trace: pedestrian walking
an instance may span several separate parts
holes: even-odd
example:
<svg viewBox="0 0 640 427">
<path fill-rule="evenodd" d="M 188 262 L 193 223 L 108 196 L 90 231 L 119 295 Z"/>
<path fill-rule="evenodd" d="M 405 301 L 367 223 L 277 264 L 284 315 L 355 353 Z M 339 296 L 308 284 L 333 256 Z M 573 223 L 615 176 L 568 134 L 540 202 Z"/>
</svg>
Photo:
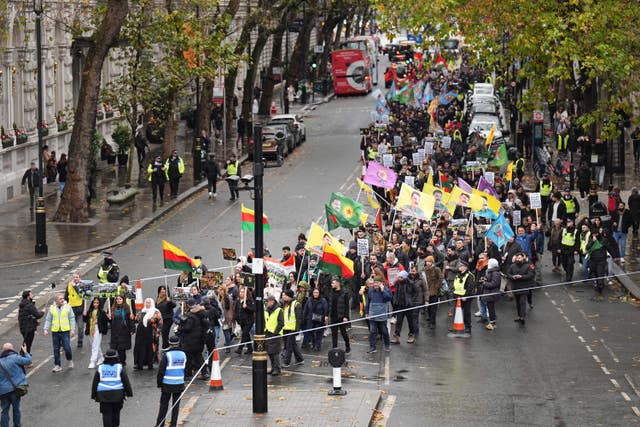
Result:
<svg viewBox="0 0 640 427">
<path fill-rule="evenodd" d="M 230 192 L 230 201 L 233 201 L 237 198 L 239 198 L 238 182 L 241 174 L 241 166 L 234 153 L 231 153 L 225 167 L 226 173 L 226 179 L 228 183 Z"/>
<path fill-rule="evenodd" d="M 246 354 L 252 354 L 253 350 L 250 333 L 253 326 L 256 307 L 252 288 L 242 287 L 239 292 L 239 299 L 235 306 L 236 310 L 236 314 L 235 317 L 241 328 L 241 333 L 240 344 L 234 353 L 242 354 L 243 347 L 246 345 L 247 349 Z"/>
<path fill-rule="evenodd" d="M 57 169 L 59 186 L 59 191 L 62 193 L 64 190 L 68 172 L 68 162 L 66 154 L 62 153 L 57 165 Z"/>
<path fill-rule="evenodd" d="M 141 370 L 146 366 L 152 371 L 153 365 L 156 361 L 159 341 L 159 331 L 162 321 L 162 316 L 159 310 L 155 308 L 155 304 L 152 298 L 146 298 L 144 301 L 144 307 L 136 316 L 136 320 L 137 324 L 133 355 L 134 359 L 134 369 Z"/>
<path fill-rule="evenodd" d="M 266 307 L 264 308 L 265 328 L 265 348 L 271 362 L 271 371 L 268 373 L 273 376 L 277 376 L 281 374 L 280 359 L 280 353 L 282 346 L 281 336 L 284 325 L 284 315 L 281 308 L 273 295 L 269 295 L 266 299 Z"/>
<path fill-rule="evenodd" d="M 187 363 L 185 369 L 185 376 L 188 380 L 197 373 L 200 367 L 204 364 L 203 354 L 205 333 L 209 327 L 208 320 L 203 306 L 197 303 L 194 298 L 190 298 L 187 303 L 189 309 L 186 316 L 179 326 L 179 331 L 181 339 L 181 347 L 187 356 Z M 201 369 L 201 379 L 208 380 L 207 369 Z"/>
<path fill-rule="evenodd" d="M 495 304 L 499 299 L 499 294 L 501 282 L 501 275 L 499 263 L 496 259 L 490 258 L 488 262 L 488 267 L 483 279 L 484 279 L 482 288 L 483 290 L 483 296 L 481 296 L 481 301 L 486 307 L 488 315 L 488 324 L 485 326 L 487 330 L 494 330 L 496 327 L 496 317 Z"/>
<path fill-rule="evenodd" d="M 384 285 L 384 278 L 380 276 L 376 276 L 368 280 L 367 284 L 365 312 L 369 323 L 369 354 L 376 353 L 377 349 L 376 343 L 378 335 L 382 335 L 385 351 L 390 351 L 390 340 L 389 331 L 387 326 L 388 314 L 388 308 L 392 298 L 389 288 Z"/>
<path fill-rule="evenodd" d="M 415 288 L 415 282 L 409 278 L 409 273 L 406 271 L 400 271 L 396 283 L 396 288 L 392 299 L 394 310 L 398 311 L 396 315 L 396 321 L 394 334 L 391 342 L 394 344 L 400 344 L 401 331 L 403 326 L 405 317 L 408 323 L 409 331 L 407 343 L 411 344 L 415 342 L 416 332 L 415 318 L 411 309 L 414 296 L 418 291 Z"/>
<path fill-rule="evenodd" d="M 115 350 L 111 349 L 106 352 L 104 359 L 104 363 L 99 366 L 94 375 L 91 391 L 91 398 L 100 404 L 100 411 L 102 415 L 104 427 L 116 427 L 120 426 L 120 413 L 122 409 L 124 400 L 128 397 L 133 397 L 133 391 L 124 366 L 119 362 L 117 354 Z"/>
<path fill-rule="evenodd" d="M 155 425 L 157 427 L 164 427 L 170 400 L 172 404 L 170 427 L 176 427 L 178 419 L 180 402 L 179 400 L 181 395 L 184 390 L 185 370 L 187 361 L 187 356 L 180 348 L 180 339 L 174 335 L 169 338 L 169 348 L 163 355 L 160 362 L 157 377 L 157 387 L 161 389 L 160 405 Z"/>
<path fill-rule="evenodd" d="M 326 319 L 328 319 L 329 307 L 327 300 L 321 296 L 320 289 L 314 288 L 310 297 L 305 304 L 303 311 L 303 317 L 305 320 L 306 329 L 315 329 L 311 331 L 305 331 L 303 340 L 302 349 L 308 349 L 310 344 L 313 351 L 320 351 L 323 337 L 323 329 L 318 329 L 327 324 L 326 323 Z"/>
<path fill-rule="evenodd" d="M 138 124 L 135 131 L 135 140 L 134 142 L 137 154 L 138 163 L 139 167 L 142 167 L 145 157 L 146 153 L 149 149 L 148 142 L 144 125 L 142 121 L 142 117 L 139 118 Z"/>
<path fill-rule="evenodd" d="M 26 351 L 31 354 L 31 347 L 34 339 L 38 324 L 38 319 L 41 319 L 44 315 L 44 311 L 37 310 L 33 297 L 32 290 L 25 290 L 22 294 L 22 298 L 19 305 L 19 311 L 18 316 L 19 328 L 22 335 L 24 344 L 26 344 Z"/>
<path fill-rule="evenodd" d="M 287 289 L 282 294 L 284 318 L 284 325 L 283 329 L 284 339 L 284 349 L 282 355 L 282 366 L 288 368 L 291 363 L 292 354 L 295 356 L 295 365 L 300 365 L 304 364 L 304 358 L 300 351 L 299 347 L 296 340 L 296 334 L 301 328 L 303 320 L 303 308 L 295 299 L 292 289 Z"/>
<path fill-rule="evenodd" d="M 91 352 L 90 363 L 87 369 L 92 369 L 104 362 L 104 357 L 101 349 L 102 337 L 108 333 L 108 326 L 109 319 L 103 308 L 99 297 L 94 297 L 88 310 L 83 313 L 85 325 L 84 335 L 88 335 L 91 345 Z"/>
<path fill-rule="evenodd" d="M 20 407 L 21 397 L 26 394 L 27 379 L 25 373 L 25 367 L 32 364 L 32 359 L 30 353 L 26 351 L 26 344 L 23 344 L 21 348 L 22 355 L 18 354 L 11 343 L 5 343 L 2 347 L 2 352 L 0 355 L 0 405 L 2 412 L 0 419 L 0 426 L 5 427 L 9 427 L 10 410 L 12 411 L 13 423 L 15 427 L 21 427 L 21 411 Z"/>
<path fill-rule="evenodd" d="M 160 202 L 163 203 L 164 191 L 164 186 L 167 179 L 166 170 L 164 163 L 162 161 L 161 156 L 156 156 L 154 162 L 150 164 L 147 169 L 148 180 L 151 184 L 152 188 L 152 200 L 155 205 L 159 194 Z"/>
<path fill-rule="evenodd" d="M 527 289 L 534 285 L 535 275 L 535 265 L 528 260 L 526 255 L 523 251 L 515 255 L 515 260 L 509 268 L 508 276 L 512 283 L 512 289 L 514 294 L 518 317 L 514 319 L 515 322 L 519 322 L 523 326 L 525 325 L 525 321 L 527 305 Z"/>
<path fill-rule="evenodd" d="M 165 168 L 166 179 L 169 181 L 170 189 L 170 193 L 172 198 L 176 198 L 178 196 L 179 182 L 185 171 L 185 167 L 183 159 L 179 157 L 177 151 L 173 150 L 170 157 L 166 161 L 164 166 Z"/>
<path fill-rule="evenodd" d="M 628 231 L 633 224 L 633 219 L 630 211 L 626 207 L 625 203 L 621 202 L 618 205 L 617 210 L 613 213 L 611 217 L 613 229 L 613 236 L 619 248 L 620 256 L 620 262 L 624 263 L 624 258 L 626 254 L 626 246 Z"/>
<path fill-rule="evenodd" d="M 633 187 L 631 191 L 631 194 L 628 199 L 627 205 L 631 214 L 632 219 L 633 223 L 633 234 L 637 236 L 640 225 L 640 195 L 637 188 Z"/>
<path fill-rule="evenodd" d="M 575 257 L 578 253 L 579 247 L 578 231 L 575 227 L 573 220 L 569 219 L 567 221 L 567 226 L 562 231 L 561 235 L 560 248 L 556 250 L 560 254 L 562 266 L 565 272 L 565 281 L 569 282 L 572 281 L 575 261 Z"/>
<path fill-rule="evenodd" d="M 126 351 L 131 349 L 131 336 L 134 332 L 133 315 L 129 306 L 125 301 L 123 295 L 117 295 L 111 309 L 111 327 L 110 348 L 117 351 L 119 360 L 122 365 L 126 367 Z"/>
<path fill-rule="evenodd" d="M 215 158 L 215 153 L 210 152 L 206 161 L 204 167 L 203 173 L 206 175 L 208 183 L 208 195 L 209 199 L 217 197 L 217 182 L 218 178 L 222 176 L 217 160 Z"/>
<path fill-rule="evenodd" d="M 425 258 L 424 276 L 426 280 L 428 291 L 427 321 L 429 329 L 434 329 L 436 324 L 438 302 L 444 280 L 444 276 L 441 269 L 435 266 L 435 260 L 434 256 L 430 255 Z"/>
<path fill-rule="evenodd" d="M 54 362 L 53 372 L 59 372 L 62 370 L 60 356 L 60 347 L 64 348 L 65 356 L 70 370 L 74 367 L 70 342 L 70 339 L 74 337 L 76 328 L 75 320 L 75 316 L 71 307 L 64 299 L 64 294 L 56 294 L 54 298 L 54 303 L 50 306 L 45 318 L 45 323 L 43 329 L 46 338 L 51 330 L 52 338 Z"/>
<path fill-rule="evenodd" d="M 38 194 L 38 190 L 40 185 L 42 185 L 42 176 L 37 166 L 35 161 L 32 161 L 29 169 L 27 169 L 23 175 L 21 182 L 21 186 L 26 186 L 29 193 L 30 203 L 30 210 L 33 211 L 34 209 L 35 201 Z"/>
<path fill-rule="evenodd" d="M 171 327 L 173 324 L 174 309 L 176 308 L 176 303 L 171 299 L 166 286 L 162 285 L 158 287 L 158 294 L 155 305 L 161 315 L 162 320 L 161 325 L 162 344 L 162 348 L 165 349 L 169 347 L 168 341 L 170 335 Z"/>
<path fill-rule="evenodd" d="M 351 350 L 347 328 L 350 314 L 349 295 L 342 287 L 341 281 L 339 277 L 334 277 L 331 282 L 331 289 L 329 304 L 329 316 L 328 320 L 331 325 L 332 344 L 332 348 L 338 348 L 338 332 L 339 330 L 345 343 L 345 351 L 348 355 Z"/>
<path fill-rule="evenodd" d="M 77 348 L 82 348 L 83 344 L 84 330 L 83 317 L 84 311 L 84 301 L 80 293 L 79 287 L 81 283 L 80 275 L 74 272 L 71 282 L 70 281 L 65 290 L 64 298 L 72 308 L 75 317 L 77 330 L 76 333 L 78 337 L 77 344 Z"/>
</svg>

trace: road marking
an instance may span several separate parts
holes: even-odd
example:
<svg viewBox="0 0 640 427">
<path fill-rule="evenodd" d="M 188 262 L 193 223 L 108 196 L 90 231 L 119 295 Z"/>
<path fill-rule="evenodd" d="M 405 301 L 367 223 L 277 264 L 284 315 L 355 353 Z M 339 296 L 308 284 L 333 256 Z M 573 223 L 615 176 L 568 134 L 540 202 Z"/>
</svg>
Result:
<svg viewBox="0 0 640 427">
<path fill-rule="evenodd" d="M 13 312 L 8 314 L 5 316 L 8 318 L 15 318 L 17 315 L 17 313 Z"/>
<path fill-rule="evenodd" d="M 592 352 L 592 350 L 590 346 L 586 345 L 586 347 L 585 345 L 586 349 L 590 352 Z"/>
<path fill-rule="evenodd" d="M 570 325 L 570 327 L 575 333 L 579 333 L 578 332 L 577 328 L 573 325 Z"/>
<path fill-rule="evenodd" d="M 552 299 L 550 300 L 553 305 L 556 306 L 557 304 L 555 300 Z"/>
<path fill-rule="evenodd" d="M 366 361 L 358 360 L 347 358 L 346 360 L 347 362 L 351 362 L 359 364 L 366 364 L 374 366 L 379 366 L 379 363 Z M 306 358 L 311 358 L 309 359 L 318 358 L 328 359 L 328 357 L 326 356 L 321 355 L 317 354 L 313 354 L 301 353 Z"/>
<path fill-rule="evenodd" d="M 568 294 L 568 295 L 572 302 L 575 303 L 579 301 L 578 299 L 573 296 L 569 291 Z"/>
<path fill-rule="evenodd" d="M 282 370 L 289 374 L 293 374 L 318 378 L 333 379 L 334 376 L 309 373 L 289 370 Z M 376 381 L 347 377 L 343 377 L 343 381 L 346 380 L 363 383 L 370 384 L 376 384 Z M 248 369 L 252 369 L 252 366 L 236 365 L 231 365 L 232 368 Z"/>
<path fill-rule="evenodd" d="M 607 375 L 611 375 L 611 373 L 609 372 L 605 366 L 601 366 L 602 371 Z"/>
<path fill-rule="evenodd" d="M 177 422 L 178 425 L 184 425 L 186 419 L 193 409 L 197 400 L 199 399 L 199 396 L 191 396 L 185 404 L 181 404 Z"/>
<path fill-rule="evenodd" d="M 396 400 L 396 395 L 389 395 L 384 400 L 384 404 L 382 408 L 381 412 L 383 416 L 383 419 L 375 421 L 373 424 L 377 427 L 386 427 L 387 423 L 389 419 L 394 405 Z"/>
<path fill-rule="evenodd" d="M 50 361 L 53 357 L 54 356 L 50 355 L 30 371 L 26 376 L 26 378 L 29 378 L 30 377 L 43 366 Z"/>
<path fill-rule="evenodd" d="M 44 281 L 36 281 L 35 284 L 37 285 L 41 285 L 45 283 Z"/>
<path fill-rule="evenodd" d="M 6 322 L 10 320 L 9 318 L 4 318 L 0 319 L 1 322 Z"/>
<path fill-rule="evenodd" d="M 237 203 L 234 203 L 228 206 L 223 210 L 201 229 L 199 234 L 201 234 L 210 226 L 216 221 L 223 216 L 229 211 L 233 208 L 237 207 Z"/>
<path fill-rule="evenodd" d="M 612 383 L 616 388 L 620 388 L 620 385 L 619 384 L 615 379 L 611 378 L 610 380 Z"/>
<path fill-rule="evenodd" d="M 619 360 L 614 353 L 610 347 L 605 343 L 604 339 L 601 338 L 600 341 L 606 350 L 608 351 L 612 358 L 615 363 L 619 363 Z"/>
<path fill-rule="evenodd" d="M 384 369 L 385 386 L 390 384 L 390 360 L 389 356 L 385 356 Z"/>
<path fill-rule="evenodd" d="M 631 408 L 636 415 L 636 416 L 640 417 L 640 410 L 636 407 L 635 406 Z"/>
<path fill-rule="evenodd" d="M 578 336 L 578 339 L 583 343 L 585 343 L 586 342 L 584 338 L 582 336 Z"/>
<path fill-rule="evenodd" d="M 624 374 L 625 379 L 626 379 L 630 386 L 638 397 L 640 397 L 640 391 L 635 384 L 629 374 Z"/>
<path fill-rule="evenodd" d="M 593 359 L 598 363 L 602 363 L 601 362 L 598 356 L 594 354 L 593 356 L 592 354 Z"/>
<path fill-rule="evenodd" d="M 621 391 L 620 393 L 626 402 L 627 401 L 631 401 L 631 399 L 626 392 Z"/>
</svg>

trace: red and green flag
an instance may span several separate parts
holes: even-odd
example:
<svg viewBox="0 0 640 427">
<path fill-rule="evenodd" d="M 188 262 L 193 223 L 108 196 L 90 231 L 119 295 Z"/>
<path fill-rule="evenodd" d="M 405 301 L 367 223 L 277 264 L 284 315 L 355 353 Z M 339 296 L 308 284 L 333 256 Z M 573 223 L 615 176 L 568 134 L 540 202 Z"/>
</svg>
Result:
<svg viewBox="0 0 640 427">
<path fill-rule="evenodd" d="M 327 273 L 340 276 L 344 278 L 349 278 L 354 276 L 354 265 L 353 261 L 339 253 L 336 249 L 326 243 L 323 247 L 323 253 L 318 266 L 321 270 Z"/>
<path fill-rule="evenodd" d="M 184 251 L 164 240 L 163 239 L 162 245 L 164 264 L 164 268 L 173 270 L 184 271 L 191 271 L 195 261 L 187 255 Z"/>
<path fill-rule="evenodd" d="M 241 206 L 241 230 L 246 231 L 255 232 L 255 215 L 254 211 L 245 207 L 243 203 Z M 270 226 L 267 216 L 263 214 L 263 231 L 270 231 Z"/>
<path fill-rule="evenodd" d="M 437 172 L 439 173 L 439 183 L 442 190 L 450 194 L 454 186 L 454 184 L 451 179 L 441 172 Z"/>
</svg>

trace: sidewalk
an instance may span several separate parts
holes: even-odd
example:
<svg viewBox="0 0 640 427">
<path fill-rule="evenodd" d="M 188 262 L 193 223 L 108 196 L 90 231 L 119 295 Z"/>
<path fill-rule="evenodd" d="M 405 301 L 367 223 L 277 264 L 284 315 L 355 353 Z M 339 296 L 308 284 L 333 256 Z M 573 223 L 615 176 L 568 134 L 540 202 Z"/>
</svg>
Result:
<svg viewBox="0 0 640 427">
<path fill-rule="evenodd" d="M 116 165 L 109 165 L 104 161 L 99 161 L 96 186 L 96 198 L 91 202 L 89 223 L 80 224 L 55 223 L 51 222 L 59 201 L 58 182 L 45 185 L 45 201 L 47 216 L 46 239 L 48 247 L 48 258 L 34 256 L 35 242 L 35 218 L 29 209 L 28 195 L 21 195 L 0 206 L 0 247 L 12 249 L 0 251 L 0 267 L 29 261 L 63 257 L 78 253 L 99 251 L 122 244 L 146 226 L 168 212 L 182 201 L 206 186 L 206 179 L 195 184 L 193 179 L 192 132 L 186 129 L 183 121 L 177 132 L 175 146 L 185 163 L 185 173 L 180 182 L 178 199 L 174 200 L 169 199 L 169 185 L 165 184 L 165 205 L 152 206 L 151 189 L 146 179 L 142 179 L 134 202 L 122 209 L 109 208 L 106 198 L 107 192 L 125 183 L 127 175 L 126 168 L 120 168 Z M 291 109 L 291 114 L 302 114 L 333 98 L 328 96 L 324 98 L 318 97 L 315 104 L 294 104 Z M 145 166 L 155 153 L 162 151 L 162 144 L 150 144 L 151 152 L 146 156 Z M 138 181 L 138 166 L 134 165 L 131 182 L 135 187 Z M 220 161 L 226 160 L 218 157 Z"/>
</svg>

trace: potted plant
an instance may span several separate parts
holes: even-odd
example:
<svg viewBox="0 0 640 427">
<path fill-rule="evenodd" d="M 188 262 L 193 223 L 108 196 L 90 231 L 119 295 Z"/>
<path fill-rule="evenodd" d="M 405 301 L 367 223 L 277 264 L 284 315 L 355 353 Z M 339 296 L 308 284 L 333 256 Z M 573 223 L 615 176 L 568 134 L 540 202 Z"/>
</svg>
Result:
<svg viewBox="0 0 640 427">
<path fill-rule="evenodd" d="M 104 120 L 104 113 L 103 111 L 99 106 L 96 110 L 96 121 L 97 119 L 99 121 Z"/>
<path fill-rule="evenodd" d="M 13 146 L 14 144 L 14 139 L 12 135 L 10 134 L 5 133 L 5 130 L 3 126 L 0 126 L 0 139 L 2 146 L 3 149 L 9 148 Z"/>
<path fill-rule="evenodd" d="M 111 106 L 107 104 L 104 104 L 105 117 L 107 118 L 111 118 L 114 116 L 114 112 Z"/>
<path fill-rule="evenodd" d="M 58 132 L 66 131 L 68 129 L 68 125 L 63 111 L 59 111 L 56 115 L 56 120 L 57 128 Z"/>
<path fill-rule="evenodd" d="M 28 136 L 24 130 L 18 128 L 18 127 L 15 122 L 13 125 L 14 133 L 16 140 L 16 144 L 18 145 L 26 143 L 28 140 Z"/>
<path fill-rule="evenodd" d="M 38 129 L 39 134 L 44 137 L 48 135 L 49 133 L 49 125 L 48 123 L 43 121 L 39 124 Z"/>
<path fill-rule="evenodd" d="M 132 136 L 130 128 L 126 126 L 122 125 L 118 125 L 114 130 L 112 134 L 112 138 L 118 149 L 117 158 L 118 156 L 118 164 L 121 166 L 126 166 L 128 161 L 128 152 L 130 148 L 132 140 Z"/>
</svg>

